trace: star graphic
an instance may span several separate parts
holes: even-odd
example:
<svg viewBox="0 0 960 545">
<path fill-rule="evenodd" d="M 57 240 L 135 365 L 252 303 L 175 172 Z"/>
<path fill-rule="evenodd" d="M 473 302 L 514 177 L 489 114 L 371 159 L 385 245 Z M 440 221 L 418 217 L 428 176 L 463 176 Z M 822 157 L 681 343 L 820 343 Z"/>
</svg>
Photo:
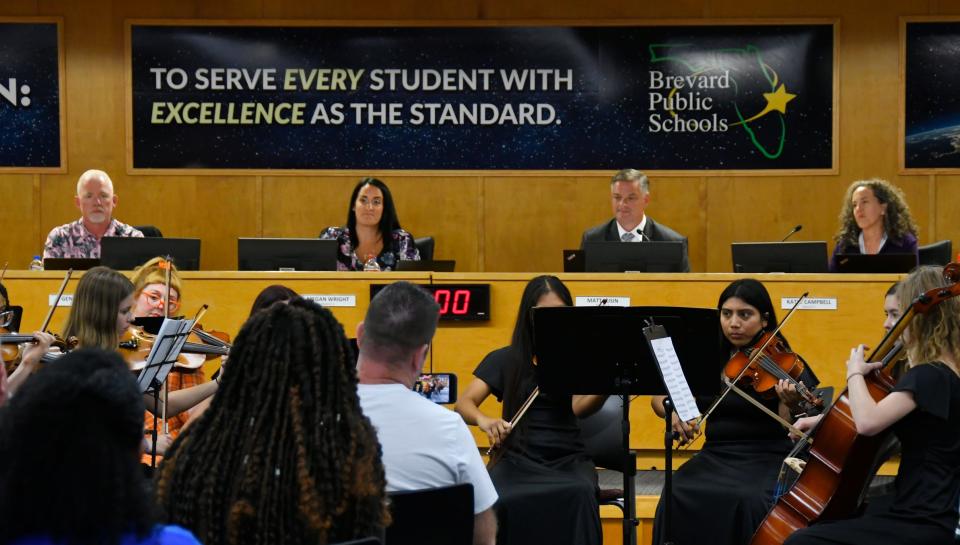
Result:
<svg viewBox="0 0 960 545">
<path fill-rule="evenodd" d="M 790 101 L 797 97 L 796 95 L 787 92 L 784 84 L 782 84 L 772 93 L 764 93 L 763 96 L 767 101 L 767 105 L 764 111 L 776 110 L 782 113 L 786 113 L 786 104 Z"/>
<path fill-rule="evenodd" d="M 798 95 L 788 93 L 783 83 L 773 93 L 762 93 L 767 102 L 766 106 L 757 114 L 749 118 L 739 122 L 731 124 L 731 126 L 746 124 L 760 118 L 773 111 L 778 111 L 784 114 L 786 113 L 786 104 Z"/>
</svg>

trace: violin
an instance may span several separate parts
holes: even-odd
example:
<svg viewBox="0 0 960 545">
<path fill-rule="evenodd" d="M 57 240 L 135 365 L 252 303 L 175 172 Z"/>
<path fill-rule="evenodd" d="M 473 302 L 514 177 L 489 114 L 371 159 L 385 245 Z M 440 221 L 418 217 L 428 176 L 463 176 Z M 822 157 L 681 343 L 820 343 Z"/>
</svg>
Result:
<svg viewBox="0 0 960 545">
<path fill-rule="evenodd" d="M 765 397 L 770 398 L 776 396 L 775 386 L 783 379 L 792 384 L 805 401 L 814 406 L 822 406 L 822 399 L 813 394 L 799 379 L 805 368 L 802 358 L 790 350 L 785 341 L 780 337 L 769 332 L 764 332 L 753 345 L 737 351 L 724 366 L 724 374 L 731 381 L 738 383 L 745 383 Z"/>
<path fill-rule="evenodd" d="M 219 344 L 206 344 L 201 336 L 194 329 L 183 346 L 175 364 L 174 368 L 192 371 L 198 369 L 209 359 L 229 355 L 230 345 L 215 335 L 227 335 L 221 332 L 204 332 L 204 334 L 216 339 Z M 131 371 L 139 371 L 143 369 L 156 338 L 154 334 L 148 333 L 141 327 L 131 326 L 121 338 L 119 346 L 120 352 Z"/>
</svg>

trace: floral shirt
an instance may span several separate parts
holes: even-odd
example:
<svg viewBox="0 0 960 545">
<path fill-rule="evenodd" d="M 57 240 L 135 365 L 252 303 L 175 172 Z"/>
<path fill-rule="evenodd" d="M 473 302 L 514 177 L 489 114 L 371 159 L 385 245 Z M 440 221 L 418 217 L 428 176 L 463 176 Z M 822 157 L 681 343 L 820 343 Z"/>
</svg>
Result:
<svg viewBox="0 0 960 545">
<path fill-rule="evenodd" d="M 54 228 L 49 234 L 45 243 L 43 258 L 99 258 L 101 250 L 100 239 L 88 231 L 81 218 L 76 221 Z M 144 237 L 143 233 L 128 225 L 113 219 L 103 236 L 112 237 Z"/>
<path fill-rule="evenodd" d="M 385 241 L 383 249 L 377 257 L 377 261 L 382 271 L 395 270 L 398 260 L 421 260 L 412 235 L 402 229 L 397 229 L 392 232 L 389 244 Z M 362 271 L 364 267 L 364 260 L 356 256 L 352 247 L 348 228 L 342 227 L 329 227 L 320 234 L 320 239 L 337 239 L 339 246 L 337 271 Z"/>
</svg>

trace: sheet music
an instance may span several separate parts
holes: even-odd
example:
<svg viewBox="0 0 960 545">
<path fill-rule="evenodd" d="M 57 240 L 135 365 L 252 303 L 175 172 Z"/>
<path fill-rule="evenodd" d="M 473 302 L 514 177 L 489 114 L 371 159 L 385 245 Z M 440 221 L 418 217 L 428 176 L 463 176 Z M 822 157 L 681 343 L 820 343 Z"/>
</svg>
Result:
<svg viewBox="0 0 960 545">
<path fill-rule="evenodd" d="M 145 365 L 138 378 L 142 391 L 146 391 L 154 381 L 161 384 L 165 380 L 168 373 L 172 369 L 193 325 L 194 320 L 178 320 L 165 318 L 156 337 L 150 353 L 147 358 Z"/>
<path fill-rule="evenodd" d="M 680 362 L 670 337 L 654 338 L 649 341 L 661 371 L 664 382 L 668 390 L 678 416 L 685 422 L 696 419 L 700 413 L 687 381 L 680 366 Z"/>
</svg>

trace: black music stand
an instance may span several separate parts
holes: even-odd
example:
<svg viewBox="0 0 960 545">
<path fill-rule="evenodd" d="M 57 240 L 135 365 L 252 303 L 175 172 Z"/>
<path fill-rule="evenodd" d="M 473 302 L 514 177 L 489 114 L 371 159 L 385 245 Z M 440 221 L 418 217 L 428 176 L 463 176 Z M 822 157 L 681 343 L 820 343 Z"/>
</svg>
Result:
<svg viewBox="0 0 960 545">
<path fill-rule="evenodd" d="M 642 330 L 654 324 L 662 327 L 672 339 L 683 372 L 694 395 L 718 394 L 720 389 L 718 375 L 721 367 L 710 364 L 727 360 L 719 356 L 719 319 L 716 309 L 672 307 L 605 307 L 546 307 L 533 309 L 534 349 L 538 363 L 536 368 L 538 384 L 543 393 L 617 395 L 622 397 L 623 487 L 625 495 L 623 529 L 623 544 L 635 545 L 637 524 L 634 480 L 636 469 L 630 456 L 629 441 L 629 398 L 633 395 L 668 395 L 657 361 Z M 671 416 L 669 411 L 665 417 L 665 457 L 667 478 L 664 488 L 666 535 L 669 541 L 671 534 L 669 505 L 672 500 L 669 477 L 672 470 L 672 446 L 673 436 Z"/>
<path fill-rule="evenodd" d="M 154 401 L 154 424 L 152 434 L 152 449 L 151 466 L 156 467 L 156 449 L 158 432 L 156 410 L 160 407 L 159 398 L 160 391 L 170 371 L 174 366 L 193 325 L 193 320 L 164 319 L 144 366 L 137 378 L 141 393 L 152 394 Z"/>
</svg>

